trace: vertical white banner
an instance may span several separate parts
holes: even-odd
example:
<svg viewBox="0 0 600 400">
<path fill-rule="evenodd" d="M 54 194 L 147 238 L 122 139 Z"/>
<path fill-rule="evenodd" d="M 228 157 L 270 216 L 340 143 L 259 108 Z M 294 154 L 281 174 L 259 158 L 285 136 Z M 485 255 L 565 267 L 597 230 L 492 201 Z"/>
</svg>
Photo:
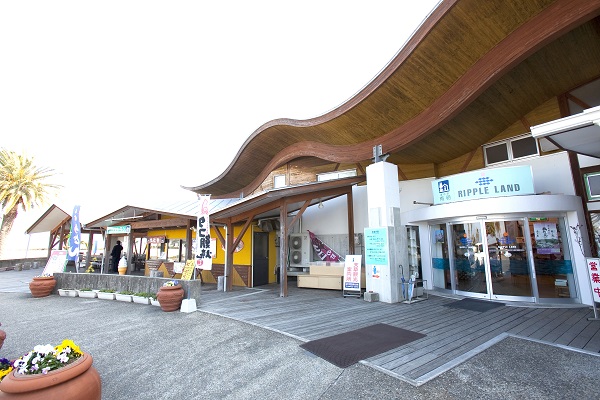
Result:
<svg viewBox="0 0 600 400">
<path fill-rule="evenodd" d="M 209 219 L 210 199 L 210 195 L 204 195 L 199 197 L 199 208 L 197 220 L 196 235 L 196 247 L 195 262 L 196 268 L 207 270 L 212 270 L 212 258 L 211 243 Z"/>
<path fill-rule="evenodd" d="M 586 260 L 587 264 L 588 274 L 590 281 L 591 288 L 592 292 L 593 301 L 599 303 L 600 303 L 600 259 L 596 258 L 587 258 Z"/>
</svg>

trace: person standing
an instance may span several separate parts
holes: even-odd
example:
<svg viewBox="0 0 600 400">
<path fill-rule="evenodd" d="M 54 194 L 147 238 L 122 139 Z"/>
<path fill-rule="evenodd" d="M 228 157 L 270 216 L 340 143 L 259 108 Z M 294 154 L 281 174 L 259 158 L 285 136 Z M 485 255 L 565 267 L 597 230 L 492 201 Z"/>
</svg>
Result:
<svg viewBox="0 0 600 400">
<path fill-rule="evenodd" d="M 117 241 L 111 252 L 112 264 L 111 272 L 118 272 L 118 265 L 121 255 L 123 248 L 120 241 Z"/>
</svg>

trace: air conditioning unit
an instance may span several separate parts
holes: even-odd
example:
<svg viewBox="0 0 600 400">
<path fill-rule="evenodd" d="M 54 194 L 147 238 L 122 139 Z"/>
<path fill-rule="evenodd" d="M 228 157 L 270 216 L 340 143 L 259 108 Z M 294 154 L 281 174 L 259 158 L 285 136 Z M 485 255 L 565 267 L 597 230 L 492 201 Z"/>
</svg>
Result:
<svg viewBox="0 0 600 400">
<path fill-rule="evenodd" d="M 290 234 L 289 239 L 289 255 L 290 267 L 307 267 L 311 259 L 311 246 L 310 239 L 308 234 Z"/>
</svg>

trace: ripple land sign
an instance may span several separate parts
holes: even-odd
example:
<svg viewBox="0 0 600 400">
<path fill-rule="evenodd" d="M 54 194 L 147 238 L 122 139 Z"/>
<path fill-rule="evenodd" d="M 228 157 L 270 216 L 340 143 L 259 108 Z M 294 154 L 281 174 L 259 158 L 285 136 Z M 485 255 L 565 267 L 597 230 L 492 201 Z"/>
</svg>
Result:
<svg viewBox="0 0 600 400">
<path fill-rule="evenodd" d="M 488 198 L 535 194 L 531 166 L 515 166 L 517 167 L 493 168 L 454 175 L 432 181 L 432 186 L 434 205 L 463 201 Z"/>
</svg>

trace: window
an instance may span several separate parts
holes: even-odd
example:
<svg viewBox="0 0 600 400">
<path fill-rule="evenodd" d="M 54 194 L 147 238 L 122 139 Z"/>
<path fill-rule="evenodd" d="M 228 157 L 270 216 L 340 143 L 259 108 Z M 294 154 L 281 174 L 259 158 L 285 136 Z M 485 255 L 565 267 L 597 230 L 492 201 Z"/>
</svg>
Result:
<svg viewBox="0 0 600 400">
<path fill-rule="evenodd" d="M 490 165 L 498 163 L 507 162 L 531 156 L 539 155 L 537 140 L 529 135 L 512 138 L 507 140 L 486 145 L 483 145 L 486 165 Z"/>
<path fill-rule="evenodd" d="M 285 175 L 275 175 L 273 179 L 274 179 L 273 189 L 274 188 L 279 188 L 284 187 L 286 186 L 286 182 Z"/>
<path fill-rule="evenodd" d="M 584 179 L 588 200 L 592 201 L 593 200 L 600 200 L 600 172 L 596 172 L 592 173 L 584 174 Z"/>
<path fill-rule="evenodd" d="M 336 171 L 328 173 L 318 174 L 317 175 L 317 181 L 326 181 L 344 178 L 346 177 L 357 176 L 356 169 L 350 169 L 352 170 Z"/>
</svg>

